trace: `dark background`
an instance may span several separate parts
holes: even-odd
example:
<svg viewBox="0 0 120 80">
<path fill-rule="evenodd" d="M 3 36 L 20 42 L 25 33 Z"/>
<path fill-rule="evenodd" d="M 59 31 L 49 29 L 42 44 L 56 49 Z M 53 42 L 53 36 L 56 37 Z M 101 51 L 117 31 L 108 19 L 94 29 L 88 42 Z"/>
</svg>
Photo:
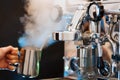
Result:
<svg viewBox="0 0 120 80">
<path fill-rule="evenodd" d="M 19 47 L 20 48 L 19 44 L 18 43 L 18 39 L 24 32 L 24 27 L 22 23 L 20 21 L 20 17 L 23 17 L 26 12 L 24 8 L 25 5 L 25 1 L 23 0 L 0 0 L 0 47 L 11 45 L 15 47 Z M 63 60 L 62 58 L 64 54 L 64 42 L 57 42 L 52 45 L 46 48 L 42 51 L 42 55 L 40 63 L 41 64 L 40 69 L 40 74 L 37 79 L 34 80 L 40 79 L 43 78 L 60 77 L 64 76 L 63 75 Z M 19 76 L 16 72 L 6 71 L 0 71 L 0 80 L 29 80 L 26 78 L 22 78 L 20 74 Z"/>
</svg>

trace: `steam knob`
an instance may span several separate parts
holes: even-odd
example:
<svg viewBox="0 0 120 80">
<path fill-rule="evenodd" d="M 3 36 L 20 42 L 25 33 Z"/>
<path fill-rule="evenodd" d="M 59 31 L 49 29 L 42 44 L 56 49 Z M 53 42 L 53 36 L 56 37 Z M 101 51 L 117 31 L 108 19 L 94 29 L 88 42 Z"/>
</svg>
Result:
<svg viewBox="0 0 120 80">
<path fill-rule="evenodd" d="M 88 8 L 87 12 L 90 19 L 90 20 L 95 21 L 95 22 L 100 21 L 104 14 L 104 7 L 101 5 L 95 2 L 91 3 L 88 7 Z"/>
</svg>

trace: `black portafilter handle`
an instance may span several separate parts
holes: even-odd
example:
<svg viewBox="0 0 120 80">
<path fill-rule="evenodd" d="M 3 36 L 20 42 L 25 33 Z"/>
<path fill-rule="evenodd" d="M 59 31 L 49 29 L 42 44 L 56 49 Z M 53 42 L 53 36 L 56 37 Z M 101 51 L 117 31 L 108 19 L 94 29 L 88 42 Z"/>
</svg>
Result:
<svg viewBox="0 0 120 80">
<path fill-rule="evenodd" d="M 108 63 L 103 61 L 103 58 L 102 57 L 98 57 L 97 60 L 97 67 L 99 71 L 99 73 L 103 76 L 108 76 L 110 73 L 110 68 L 108 67 L 110 67 Z"/>
<path fill-rule="evenodd" d="M 120 60 L 120 55 L 118 54 L 114 54 L 116 55 L 112 55 L 112 59 L 116 61 L 117 62 L 119 62 Z"/>
</svg>

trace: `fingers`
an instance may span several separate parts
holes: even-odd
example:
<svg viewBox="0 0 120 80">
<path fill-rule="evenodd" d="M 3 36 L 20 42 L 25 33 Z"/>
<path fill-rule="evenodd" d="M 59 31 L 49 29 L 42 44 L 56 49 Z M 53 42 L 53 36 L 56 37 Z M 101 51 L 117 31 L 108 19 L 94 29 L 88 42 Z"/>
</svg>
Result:
<svg viewBox="0 0 120 80">
<path fill-rule="evenodd" d="M 23 61 L 24 60 L 20 60 L 16 59 L 18 60 L 13 59 L 12 60 L 8 60 L 7 59 L 8 63 L 13 64 L 18 63 L 22 63 Z"/>
<path fill-rule="evenodd" d="M 8 69 L 12 71 L 15 70 L 15 67 L 11 65 L 8 65 Z"/>
<path fill-rule="evenodd" d="M 13 60 L 8 60 L 7 59 L 8 63 L 13 64 L 20 62 L 18 61 L 20 60 L 11 59 Z"/>
<path fill-rule="evenodd" d="M 19 51 L 18 48 L 14 48 L 14 50 L 10 53 L 13 55 L 18 55 Z M 25 52 L 24 48 L 23 50 L 22 48 L 20 51 L 20 56 L 23 56 Z"/>
<path fill-rule="evenodd" d="M 21 56 L 24 56 L 25 52 L 25 49 L 21 48 L 23 49 L 20 50 Z"/>
<path fill-rule="evenodd" d="M 18 48 L 14 48 L 10 53 L 10 54 L 17 55 L 18 55 L 18 51 L 19 52 Z"/>
<path fill-rule="evenodd" d="M 13 64 L 18 63 L 22 63 L 24 59 L 24 51 L 26 50 L 22 49 L 20 51 L 20 56 L 18 56 L 18 49 L 16 47 L 12 52 L 6 55 L 6 56 L 8 63 Z"/>
<path fill-rule="evenodd" d="M 8 46 L 6 47 L 1 47 L 0 50 L 0 59 L 4 58 L 8 52 L 9 54 L 10 50 L 11 52 L 13 48 L 12 46 Z"/>
<path fill-rule="evenodd" d="M 18 59 L 18 56 L 17 55 L 7 54 L 6 57 L 11 60 L 14 59 Z"/>
<path fill-rule="evenodd" d="M 5 54 L 14 50 L 15 49 L 17 49 L 11 46 L 6 46 L 8 47 L 2 47 L 3 54 L 4 52 Z"/>
<path fill-rule="evenodd" d="M 18 57 L 18 55 L 8 54 L 6 55 L 7 59 L 12 60 L 24 59 L 23 58 L 23 56 Z"/>
<path fill-rule="evenodd" d="M 111 56 L 113 52 L 112 51 L 111 44 L 107 42 L 106 41 L 105 45 L 102 46 L 103 52 L 103 58 L 109 62 L 111 63 Z"/>
</svg>

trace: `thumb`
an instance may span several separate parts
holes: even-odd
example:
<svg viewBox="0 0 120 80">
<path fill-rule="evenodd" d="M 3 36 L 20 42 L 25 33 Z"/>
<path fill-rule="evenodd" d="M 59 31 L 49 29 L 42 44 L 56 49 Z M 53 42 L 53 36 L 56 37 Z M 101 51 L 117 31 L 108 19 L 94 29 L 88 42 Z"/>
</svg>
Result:
<svg viewBox="0 0 120 80">
<path fill-rule="evenodd" d="M 2 47 L 1 49 L 3 54 L 5 54 L 15 49 L 13 48 L 15 47 L 9 46 L 5 47 Z"/>
<path fill-rule="evenodd" d="M 12 50 L 12 46 L 9 46 L 5 47 L 1 47 L 0 50 L 0 59 L 4 58 L 4 57 L 6 54 L 7 53 Z"/>
</svg>

